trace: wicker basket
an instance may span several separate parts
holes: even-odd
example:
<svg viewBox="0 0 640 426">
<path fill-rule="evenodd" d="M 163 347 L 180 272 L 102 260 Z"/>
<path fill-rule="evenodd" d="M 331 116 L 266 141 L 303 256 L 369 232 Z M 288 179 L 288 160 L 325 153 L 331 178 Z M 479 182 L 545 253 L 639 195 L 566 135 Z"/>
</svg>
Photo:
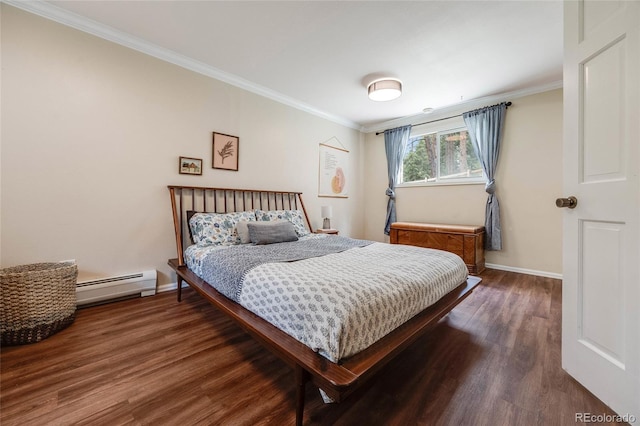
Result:
<svg viewBox="0 0 640 426">
<path fill-rule="evenodd" d="M 76 296 L 77 267 L 74 262 L 59 262 L 55 263 L 39 263 L 5 268 L 0 270 L 0 321 L 1 345 L 18 345 L 38 342 L 67 327 L 74 321 L 77 301 Z"/>
</svg>

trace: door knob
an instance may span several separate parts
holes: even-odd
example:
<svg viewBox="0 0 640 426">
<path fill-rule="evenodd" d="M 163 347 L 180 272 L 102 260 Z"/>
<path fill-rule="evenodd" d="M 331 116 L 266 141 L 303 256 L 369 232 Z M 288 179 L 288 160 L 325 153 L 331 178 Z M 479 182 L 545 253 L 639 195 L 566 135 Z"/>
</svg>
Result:
<svg viewBox="0 0 640 426">
<path fill-rule="evenodd" d="M 578 202 L 577 198 L 573 196 L 571 196 L 567 198 L 560 198 L 556 199 L 556 206 L 560 208 L 562 208 L 566 207 L 570 209 L 572 209 L 576 207 Z"/>
</svg>

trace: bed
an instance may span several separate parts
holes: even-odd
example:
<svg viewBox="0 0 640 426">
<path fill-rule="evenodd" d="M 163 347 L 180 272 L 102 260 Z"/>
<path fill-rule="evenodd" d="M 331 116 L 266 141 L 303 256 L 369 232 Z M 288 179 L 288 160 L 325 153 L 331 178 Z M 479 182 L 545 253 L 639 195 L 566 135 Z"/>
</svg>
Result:
<svg viewBox="0 0 640 426">
<path fill-rule="evenodd" d="M 303 423 L 305 388 L 309 381 L 320 389 L 325 400 L 340 402 L 368 381 L 378 370 L 435 324 L 470 294 L 481 279 L 467 276 L 465 262 L 450 253 L 416 247 L 385 244 L 309 232 L 310 224 L 300 192 L 254 190 L 187 186 L 169 186 L 177 252 L 177 258 L 168 260 L 177 275 L 177 298 L 181 300 L 182 282 L 186 283 L 270 350 L 293 368 L 296 387 L 296 425 Z"/>
</svg>

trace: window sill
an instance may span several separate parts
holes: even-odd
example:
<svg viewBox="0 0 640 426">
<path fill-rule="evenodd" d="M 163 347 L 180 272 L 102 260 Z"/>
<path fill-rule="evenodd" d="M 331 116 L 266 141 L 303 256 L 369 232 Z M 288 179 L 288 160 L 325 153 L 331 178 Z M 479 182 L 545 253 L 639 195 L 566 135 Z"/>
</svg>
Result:
<svg viewBox="0 0 640 426">
<path fill-rule="evenodd" d="M 428 187 L 450 186 L 473 185 L 485 185 L 486 181 L 483 180 L 479 181 L 450 181 L 428 182 L 420 182 L 404 183 L 396 185 L 396 188 Z"/>
</svg>

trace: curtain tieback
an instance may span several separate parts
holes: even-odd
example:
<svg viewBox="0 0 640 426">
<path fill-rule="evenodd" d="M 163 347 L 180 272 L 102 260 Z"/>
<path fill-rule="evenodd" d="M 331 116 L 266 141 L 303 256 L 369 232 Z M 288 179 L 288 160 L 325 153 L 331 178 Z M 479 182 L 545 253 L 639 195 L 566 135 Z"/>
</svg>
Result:
<svg viewBox="0 0 640 426">
<path fill-rule="evenodd" d="M 495 180 L 493 179 L 486 183 L 485 187 L 485 191 L 490 194 L 494 194 L 495 192 Z"/>
<path fill-rule="evenodd" d="M 395 200 L 395 193 L 393 189 L 389 188 L 387 188 L 385 193 L 386 195 L 387 196 L 393 200 Z"/>
</svg>

